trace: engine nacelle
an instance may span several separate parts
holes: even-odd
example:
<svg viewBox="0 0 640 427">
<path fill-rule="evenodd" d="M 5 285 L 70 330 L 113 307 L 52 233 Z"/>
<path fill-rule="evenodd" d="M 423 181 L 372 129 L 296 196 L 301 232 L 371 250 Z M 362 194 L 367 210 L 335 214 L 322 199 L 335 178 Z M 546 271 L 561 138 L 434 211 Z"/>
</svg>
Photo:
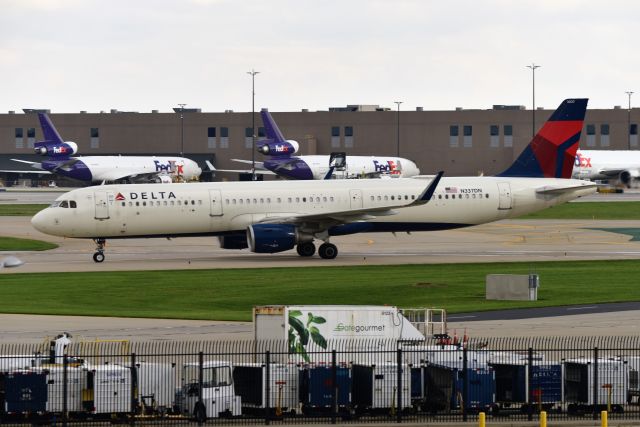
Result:
<svg viewBox="0 0 640 427">
<path fill-rule="evenodd" d="M 295 154 L 299 149 L 299 143 L 294 140 L 287 140 L 283 142 L 279 143 L 269 139 L 267 140 L 263 140 L 258 143 L 257 151 L 263 155 L 274 156 L 287 156 Z"/>
<path fill-rule="evenodd" d="M 640 177 L 638 170 L 624 170 L 619 174 L 618 178 L 621 183 L 628 187 L 631 187 L 631 184 L 632 180 L 637 179 Z"/>
<path fill-rule="evenodd" d="M 245 249 L 248 247 L 247 236 L 244 234 L 231 234 L 229 235 L 218 236 L 219 243 L 221 248 L 226 249 L 234 249 L 236 250 Z"/>
<path fill-rule="evenodd" d="M 60 143 L 56 143 L 49 141 L 41 141 L 34 144 L 35 145 L 34 150 L 36 154 L 42 155 L 46 155 L 50 157 L 67 157 L 76 154 L 78 150 L 78 147 L 76 143 L 71 141 L 67 141 Z"/>
<path fill-rule="evenodd" d="M 251 251 L 258 253 L 275 253 L 293 249 L 298 242 L 298 233 L 294 225 L 286 224 L 255 224 L 247 227 L 246 237 L 247 243 Z"/>
</svg>

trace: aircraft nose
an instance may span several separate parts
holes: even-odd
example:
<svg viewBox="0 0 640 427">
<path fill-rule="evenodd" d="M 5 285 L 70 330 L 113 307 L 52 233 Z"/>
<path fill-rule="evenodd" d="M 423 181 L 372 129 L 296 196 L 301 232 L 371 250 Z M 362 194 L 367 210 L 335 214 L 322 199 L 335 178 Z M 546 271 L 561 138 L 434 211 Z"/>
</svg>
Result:
<svg viewBox="0 0 640 427">
<path fill-rule="evenodd" d="M 32 226 L 37 230 L 45 234 L 49 234 L 50 228 L 50 217 L 48 212 L 49 208 L 48 208 L 39 212 L 32 217 L 31 222 Z"/>
</svg>

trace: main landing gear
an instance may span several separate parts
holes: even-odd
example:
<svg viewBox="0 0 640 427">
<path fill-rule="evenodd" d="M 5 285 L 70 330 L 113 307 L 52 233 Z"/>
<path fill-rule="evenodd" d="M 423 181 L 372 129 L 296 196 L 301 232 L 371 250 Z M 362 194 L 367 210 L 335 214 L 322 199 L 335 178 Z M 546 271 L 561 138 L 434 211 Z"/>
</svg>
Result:
<svg viewBox="0 0 640 427">
<path fill-rule="evenodd" d="M 93 255 L 93 258 L 94 262 L 99 263 L 103 262 L 105 258 L 104 251 L 104 247 L 106 243 L 106 239 L 102 238 L 96 238 L 98 239 L 93 239 L 96 244 L 96 251 Z"/>
<path fill-rule="evenodd" d="M 332 244 L 327 242 L 322 244 L 318 249 L 318 253 L 321 258 L 326 259 L 333 259 L 337 257 L 338 251 L 337 247 Z M 316 250 L 314 243 L 311 241 L 307 242 L 303 242 L 297 245 L 296 248 L 298 254 L 303 257 L 310 257 L 314 255 Z"/>
</svg>

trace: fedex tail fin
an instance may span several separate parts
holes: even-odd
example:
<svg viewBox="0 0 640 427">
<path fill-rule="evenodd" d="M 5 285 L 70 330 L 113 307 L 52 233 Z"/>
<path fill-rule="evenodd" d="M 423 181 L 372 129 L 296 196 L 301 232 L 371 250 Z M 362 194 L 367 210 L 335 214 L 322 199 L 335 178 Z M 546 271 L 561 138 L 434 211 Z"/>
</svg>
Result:
<svg viewBox="0 0 640 427">
<path fill-rule="evenodd" d="M 558 178 L 571 178 L 572 171 L 583 125 L 588 99 L 565 99 L 551 116 L 514 163 L 506 170 L 496 176 L 509 177 L 535 177 Z"/>
<path fill-rule="evenodd" d="M 63 141 L 63 140 L 47 115 L 43 113 L 38 113 L 38 116 L 43 134 L 45 139 L 42 141 L 35 142 L 34 147 L 36 153 L 42 155 L 47 155 L 52 158 L 59 159 L 65 159 L 77 152 L 77 144 L 70 141 Z"/>
<path fill-rule="evenodd" d="M 265 129 L 266 138 L 258 142 L 257 147 L 258 152 L 265 155 L 277 157 L 290 157 L 298 151 L 299 147 L 299 142 L 292 140 L 286 140 L 272 117 L 267 109 L 261 109 L 261 116 Z"/>
</svg>

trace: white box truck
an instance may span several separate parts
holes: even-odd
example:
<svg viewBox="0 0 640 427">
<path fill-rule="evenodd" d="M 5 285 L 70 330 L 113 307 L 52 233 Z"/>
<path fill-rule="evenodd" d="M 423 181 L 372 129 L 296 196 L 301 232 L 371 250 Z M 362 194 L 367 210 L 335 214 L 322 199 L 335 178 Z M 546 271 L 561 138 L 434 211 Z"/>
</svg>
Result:
<svg viewBox="0 0 640 427">
<path fill-rule="evenodd" d="M 289 360 L 304 362 L 330 362 L 328 343 L 332 341 L 339 341 L 341 361 L 351 362 L 360 357 L 357 352 L 380 350 L 379 346 L 384 342 L 391 344 L 395 341 L 424 341 L 424 335 L 410 322 L 405 318 L 397 307 L 391 306 L 326 305 L 308 306 L 293 306 L 275 305 L 273 306 L 258 306 L 253 309 L 254 336 L 257 341 L 280 341 L 286 344 L 289 354 L 296 355 Z M 395 362 L 395 356 L 380 353 L 379 357 L 386 358 L 382 362 Z M 363 362 L 371 363 L 373 354 L 362 354 Z M 354 354 L 346 354 L 346 350 L 353 350 Z"/>
</svg>

